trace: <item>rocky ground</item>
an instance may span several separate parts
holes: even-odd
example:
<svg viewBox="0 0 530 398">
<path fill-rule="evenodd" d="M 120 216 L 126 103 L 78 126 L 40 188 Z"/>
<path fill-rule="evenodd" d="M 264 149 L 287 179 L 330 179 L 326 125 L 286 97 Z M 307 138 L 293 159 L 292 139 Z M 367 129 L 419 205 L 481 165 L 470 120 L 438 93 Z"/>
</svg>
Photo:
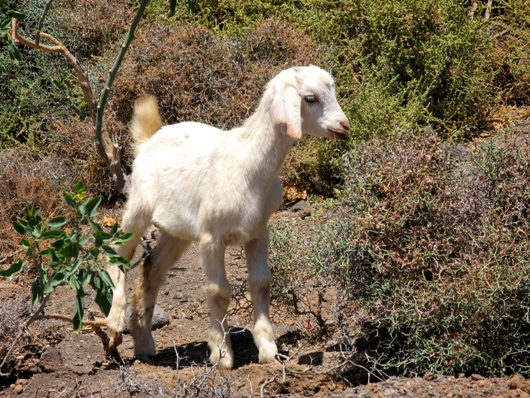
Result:
<svg viewBox="0 0 530 398">
<path fill-rule="evenodd" d="M 25 336 L 15 351 L 16 361 L 10 365 L 16 377 L 0 377 L 0 396 L 13 397 L 159 397 L 182 396 L 247 397 L 260 396 L 381 397 L 530 397 L 530 382 L 520 377 L 508 379 L 486 379 L 478 375 L 456 377 L 428 374 L 421 378 L 405 378 L 391 377 L 382 381 L 369 373 L 359 372 L 368 378 L 368 383 L 359 384 L 362 378 L 350 377 L 356 364 L 349 363 L 349 376 L 343 372 L 350 353 L 344 351 L 337 336 L 317 337 L 307 318 L 290 314 L 275 306 L 272 315 L 279 347 L 284 355 L 283 361 L 265 365 L 257 364 L 258 353 L 251 336 L 251 316 L 248 293 L 244 288 L 246 273 L 242 251 L 236 248 L 227 251 L 226 258 L 228 277 L 235 287 L 236 295 L 230 316 L 231 338 L 236 357 L 235 370 L 221 372 L 207 363 L 208 354 L 207 343 L 208 311 L 203 295 L 203 273 L 198 264 L 197 246 L 192 246 L 181 260 L 169 273 L 158 300 L 161 318 L 154 335 L 157 347 L 157 356 L 147 364 L 134 359 L 132 338 L 126 334 L 120 350 L 123 362 L 113 363 L 106 361 L 100 339 L 90 329 L 75 334 L 65 322 L 53 320 L 39 321 L 32 326 L 33 336 Z M 14 323 L 27 309 L 28 284 L 22 279 L 16 281 L 3 279 L 0 283 L 0 323 Z M 64 289 L 57 292 L 47 310 L 48 314 L 71 315 L 73 292 Z M 309 227 L 308 214 L 317 210 L 300 204 L 301 209 L 286 209 L 275 215 L 295 226 Z M 142 248 L 137 251 L 136 264 L 129 276 L 129 292 L 140 269 L 139 262 L 144 251 L 148 251 L 156 242 L 156 229 L 146 235 Z M 88 296 L 85 301 L 97 318 L 102 316 Z"/>
</svg>

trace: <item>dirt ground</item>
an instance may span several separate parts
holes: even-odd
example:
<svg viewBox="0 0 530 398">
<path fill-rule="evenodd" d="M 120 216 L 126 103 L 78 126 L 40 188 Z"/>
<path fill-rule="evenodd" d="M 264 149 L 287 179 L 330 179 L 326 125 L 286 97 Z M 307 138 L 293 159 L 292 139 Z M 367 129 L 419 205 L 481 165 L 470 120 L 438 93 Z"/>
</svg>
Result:
<svg viewBox="0 0 530 398">
<path fill-rule="evenodd" d="M 324 338 L 315 338 L 314 326 L 303 316 L 295 316 L 273 306 L 272 315 L 278 346 L 284 357 L 284 361 L 265 365 L 258 364 L 258 353 L 251 336 L 252 326 L 248 292 L 239 289 L 246 277 L 243 254 L 239 248 L 228 249 L 226 254 L 227 274 L 237 293 L 231 305 L 230 334 L 235 355 L 235 368 L 230 371 L 220 371 L 209 364 L 207 342 L 208 312 L 203 293 L 204 276 L 198 262 L 198 246 L 191 246 L 176 266 L 171 269 L 159 295 L 158 304 L 169 316 L 169 324 L 153 332 L 157 348 L 157 356 L 147 364 L 134 359 L 132 338 L 128 334 L 119 348 L 122 359 L 120 363 L 106 361 L 100 339 L 90 330 L 75 334 L 64 321 L 39 321 L 34 324 L 35 335 L 16 349 L 15 377 L 0 377 L 0 396 L 13 397 L 109 397 L 229 396 L 244 397 L 283 396 L 354 397 L 530 397 L 530 382 L 520 377 L 509 379 L 485 379 L 478 375 L 456 377 L 428 374 L 421 378 L 391 378 L 379 380 L 360 369 L 358 378 L 344 374 L 341 365 L 346 357 L 338 337 L 332 334 Z M 22 281 L 0 279 L 0 304 L 5 308 L 19 306 L 21 300 L 28 300 L 29 286 Z M 74 291 L 64 289 L 56 292 L 47 310 L 48 315 L 56 313 L 71 316 Z M 150 230 L 138 251 L 127 279 L 129 293 L 140 270 L 139 261 L 145 251 L 149 251 L 156 243 L 156 230 Z M 309 208 L 297 213 L 288 208 L 274 215 L 296 226 L 309 227 L 311 221 L 306 218 L 307 212 L 316 210 Z M 84 302 L 97 319 L 103 317 L 90 297 L 86 297 Z"/>
</svg>

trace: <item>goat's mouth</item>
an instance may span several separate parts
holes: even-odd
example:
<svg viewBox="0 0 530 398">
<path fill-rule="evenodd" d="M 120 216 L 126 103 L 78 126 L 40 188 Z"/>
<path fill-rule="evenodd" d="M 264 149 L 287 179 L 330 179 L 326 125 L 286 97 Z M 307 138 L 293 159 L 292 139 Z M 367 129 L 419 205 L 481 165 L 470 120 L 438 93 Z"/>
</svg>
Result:
<svg viewBox="0 0 530 398">
<path fill-rule="evenodd" d="M 330 133 L 332 138 L 336 140 L 344 140 L 348 138 L 349 136 L 349 130 L 343 129 L 335 129 L 327 128 L 328 132 Z"/>
</svg>

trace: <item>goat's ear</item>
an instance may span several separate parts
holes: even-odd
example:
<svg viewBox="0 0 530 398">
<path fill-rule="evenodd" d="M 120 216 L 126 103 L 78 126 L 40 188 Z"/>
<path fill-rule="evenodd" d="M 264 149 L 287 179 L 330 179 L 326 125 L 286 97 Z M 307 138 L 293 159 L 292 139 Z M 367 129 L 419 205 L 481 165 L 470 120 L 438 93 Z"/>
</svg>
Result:
<svg viewBox="0 0 530 398">
<path fill-rule="evenodd" d="M 279 90 L 275 96 L 272 104 L 271 111 L 274 121 L 282 125 L 282 131 L 295 140 L 299 140 L 302 138 L 301 117 L 301 98 L 297 90 L 292 86 L 287 86 Z"/>
</svg>

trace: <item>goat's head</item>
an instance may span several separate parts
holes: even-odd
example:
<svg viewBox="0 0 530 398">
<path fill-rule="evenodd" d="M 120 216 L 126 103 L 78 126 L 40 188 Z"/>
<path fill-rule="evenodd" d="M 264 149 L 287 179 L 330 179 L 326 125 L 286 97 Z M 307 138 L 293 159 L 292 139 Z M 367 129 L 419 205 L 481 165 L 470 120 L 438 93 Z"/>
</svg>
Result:
<svg viewBox="0 0 530 398">
<path fill-rule="evenodd" d="M 280 124 L 283 132 L 298 141 L 306 134 L 334 139 L 346 139 L 349 135 L 349 122 L 339 105 L 336 98 L 334 81 L 328 73 L 315 66 L 290 68 L 282 72 L 271 82 L 275 90 L 271 111 L 274 121 Z"/>
</svg>

